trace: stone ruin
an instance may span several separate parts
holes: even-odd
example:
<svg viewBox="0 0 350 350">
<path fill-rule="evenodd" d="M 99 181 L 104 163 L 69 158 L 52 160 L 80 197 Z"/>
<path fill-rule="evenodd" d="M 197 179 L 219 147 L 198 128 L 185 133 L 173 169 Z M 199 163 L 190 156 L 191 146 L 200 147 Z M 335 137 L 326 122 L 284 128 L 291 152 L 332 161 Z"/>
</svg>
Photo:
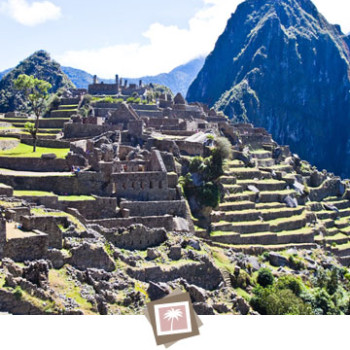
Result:
<svg viewBox="0 0 350 350">
<path fill-rule="evenodd" d="M 199 103 L 188 104 L 182 96 L 161 95 L 156 104 L 93 103 L 88 115 L 84 116 L 78 111 L 85 91 L 73 91 L 62 99 L 61 106 L 52 116 L 69 116 L 64 123 L 52 125 L 62 127 L 62 136 L 56 139 L 39 139 L 39 146 L 50 148 L 70 148 L 66 159 L 57 159 L 48 155 L 37 159 L 0 157 L 0 167 L 9 169 L 0 173 L 0 205 L 2 209 L 0 224 L 0 257 L 6 264 L 4 272 L 11 286 L 18 286 L 46 300 L 57 300 L 58 296 L 50 288 L 43 263 L 35 264 L 37 260 L 44 259 L 50 271 L 63 269 L 93 295 L 93 309 L 99 313 L 114 313 L 113 305 L 119 302 L 117 291 L 135 287 L 140 282 L 154 296 L 163 296 L 179 286 L 191 292 L 198 311 L 204 313 L 225 313 L 225 306 L 214 302 L 210 308 L 206 302 L 210 296 L 215 301 L 223 287 L 230 287 L 230 277 L 217 267 L 209 256 L 210 248 L 219 248 L 232 254 L 238 252 L 253 254 L 291 249 L 313 249 L 321 247 L 334 254 L 343 265 L 350 265 L 349 229 L 350 225 L 350 191 L 348 183 L 325 171 L 321 172 L 290 152 L 289 147 L 276 144 L 265 130 L 249 124 L 231 124 L 224 115 Z M 195 210 L 190 199 L 185 199 L 178 178 L 184 174 L 184 164 L 192 157 L 210 155 L 211 139 L 223 135 L 231 142 L 233 157 L 219 181 L 223 193 L 220 205 L 208 211 L 205 217 L 194 217 Z M 120 94 L 127 95 L 132 91 L 142 92 L 147 87 L 122 84 L 117 75 L 115 84 L 98 84 L 97 79 L 89 88 L 89 93 L 109 95 Z M 145 301 L 141 294 L 134 293 L 125 294 L 121 304 L 141 310 Z M 31 261 L 34 265 L 29 264 L 31 275 L 38 273 L 46 283 L 34 284 L 24 270 L 18 271 L 16 263 Z M 236 295 L 232 306 L 246 314 L 253 311 Z M 5 310 L 14 311 L 11 297 L 6 294 Z M 39 311 L 21 303 L 23 310 L 34 313 Z M 64 312 L 77 312 L 76 307 L 67 304 Z M 68 105 L 77 105 L 76 109 L 68 111 L 63 108 Z M 50 123 L 49 117 L 41 123 Z"/>
</svg>

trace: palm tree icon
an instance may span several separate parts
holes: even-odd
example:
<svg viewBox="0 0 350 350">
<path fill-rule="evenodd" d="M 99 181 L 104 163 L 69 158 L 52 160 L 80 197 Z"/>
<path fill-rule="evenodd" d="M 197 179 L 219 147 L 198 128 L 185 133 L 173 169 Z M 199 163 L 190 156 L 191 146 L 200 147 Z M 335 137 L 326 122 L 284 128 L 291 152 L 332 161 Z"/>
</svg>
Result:
<svg viewBox="0 0 350 350">
<path fill-rule="evenodd" d="M 171 321 L 171 331 L 173 331 L 173 323 L 175 319 L 178 320 L 178 319 L 183 317 L 182 311 L 180 309 L 176 309 L 172 308 L 170 310 L 165 313 L 164 318 L 166 320 Z"/>
</svg>

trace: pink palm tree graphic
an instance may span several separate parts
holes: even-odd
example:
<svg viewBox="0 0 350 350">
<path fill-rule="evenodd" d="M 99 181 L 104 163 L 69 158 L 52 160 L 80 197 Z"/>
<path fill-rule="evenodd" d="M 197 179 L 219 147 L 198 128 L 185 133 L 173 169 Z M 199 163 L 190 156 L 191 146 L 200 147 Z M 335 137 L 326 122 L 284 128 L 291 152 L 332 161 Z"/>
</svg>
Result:
<svg viewBox="0 0 350 350">
<path fill-rule="evenodd" d="M 169 321 L 171 321 L 171 331 L 173 331 L 173 324 L 175 319 L 178 320 L 178 319 L 183 317 L 182 311 L 180 309 L 176 309 L 172 308 L 170 310 L 165 313 L 164 318 L 165 319 Z"/>
</svg>

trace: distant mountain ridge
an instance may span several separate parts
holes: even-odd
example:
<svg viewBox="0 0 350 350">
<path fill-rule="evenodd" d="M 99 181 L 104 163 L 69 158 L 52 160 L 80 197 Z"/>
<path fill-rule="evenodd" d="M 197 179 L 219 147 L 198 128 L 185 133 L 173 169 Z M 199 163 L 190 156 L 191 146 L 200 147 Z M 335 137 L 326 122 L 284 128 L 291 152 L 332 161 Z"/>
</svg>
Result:
<svg viewBox="0 0 350 350">
<path fill-rule="evenodd" d="M 310 0 L 247 0 L 239 5 L 230 19 L 224 32 L 219 38 L 213 51 L 207 58 L 202 69 L 190 87 L 187 96 L 187 100 L 208 103 L 238 121 L 247 121 L 267 129 L 278 143 L 290 145 L 292 150 L 320 168 L 325 168 L 339 175 L 350 177 L 350 61 L 349 36 L 345 36 L 338 25 L 330 25 Z"/>
<path fill-rule="evenodd" d="M 204 57 L 200 57 L 189 62 L 174 69 L 168 73 L 164 73 L 154 76 L 147 76 L 139 78 L 125 78 L 131 83 L 138 83 L 141 79 L 145 84 L 151 83 L 164 85 L 170 88 L 175 95 L 178 92 L 185 96 L 190 85 L 194 80 L 200 70 L 203 66 L 205 59 Z M 87 88 L 93 81 L 93 75 L 79 69 L 63 66 L 62 70 L 74 84 L 78 88 Z M 0 72 L 0 80 L 11 70 L 9 69 L 3 72 Z M 112 83 L 113 79 L 99 79 L 107 83 Z"/>
</svg>

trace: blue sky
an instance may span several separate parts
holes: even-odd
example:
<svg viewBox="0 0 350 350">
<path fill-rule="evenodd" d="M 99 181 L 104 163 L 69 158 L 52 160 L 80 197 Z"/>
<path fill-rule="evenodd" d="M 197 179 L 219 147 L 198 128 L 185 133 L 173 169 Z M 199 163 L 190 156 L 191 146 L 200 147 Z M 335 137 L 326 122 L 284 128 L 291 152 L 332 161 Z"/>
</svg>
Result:
<svg viewBox="0 0 350 350">
<path fill-rule="evenodd" d="M 2 54 L 0 58 L 0 71 L 16 65 L 19 61 L 39 49 L 45 49 L 62 64 L 83 69 L 91 73 L 95 73 L 102 77 L 113 77 L 115 73 L 132 77 L 165 72 L 198 56 L 208 54 L 214 46 L 216 39 L 224 29 L 228 18 L 242 0 L 118 0 L 85 1 L 81 0 L 0 0 L 0 42 Z M 350 32 L 349 8 L 349 0 L 313 0 L 317 6 L 330 22 L 341 24 L 344 32 Z"/>
</svg>

